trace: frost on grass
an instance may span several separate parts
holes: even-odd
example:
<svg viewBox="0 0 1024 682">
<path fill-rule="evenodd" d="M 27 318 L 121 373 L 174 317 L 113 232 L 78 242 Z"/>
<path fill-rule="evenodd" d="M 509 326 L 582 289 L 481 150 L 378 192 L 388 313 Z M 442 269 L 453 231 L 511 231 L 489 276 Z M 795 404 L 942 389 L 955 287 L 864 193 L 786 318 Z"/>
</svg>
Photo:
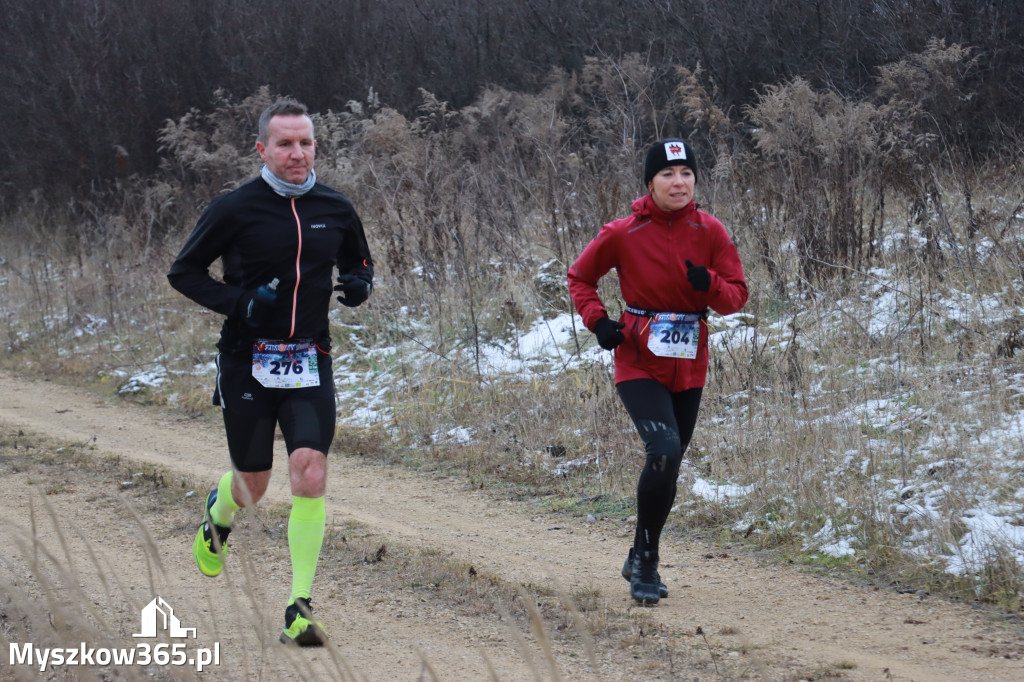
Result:
<svg viewBox="0 0 1024 682">
<path fill-rule="evenodd" d="M 160 387 L 167 379 L 167 371 L 161 367 L 156 369 L 140 372 L 133 375 L 122 385 L 118 392 L 121 394 L 126 394 L 139 393 L 151 389 Z"/>
<path fill-rule="evenodd" d="M 940 559 L 952 575 L 971 576 L 983 571 L 995 554 L 1006 553 L 1024 572 L 1024 512 L 1020 504 L 1024 497 L 1023 460 L 1021 445 L 1024 441 L 1024 410 L 999 416 L 994 424 L 969 423 L 960 437 L 952 438 L 947 434 L 933 434 L 920 446 L 926 460 L 915 469 L 912 481 L 899 490 L 899 500 L 893 512 L 916 530 L 908 542 L 914 553 Z M 950 440 L 964 453 L 961 457 L 941 457 L 937 454 L 948 450 Z M 951 537 L 935 530 L 952 525 L 961 529 Z"/>
<path fill-rule="evenodd" d="M 697 476 L 690 487 L 691 492 L 696 496 L 710 502 L 726 504 L 736 503 L 747 497 L 754 489 L 755 485 L 738 485 L 730 483 L 716 483 Z"/>
<path fill-rule="evenodd" d="M 339 412 L 339 421 L 349 426 L 366 427 L 389 422 L 395 417 L 393 404 L 405 394 L 420 389 L 426 377 L 436 380 L 459 371 L 471 376 L 479 370 L 480 383 L 494 384 L 545 381 L 558 373 L 575 370 L 587 363 L 610 361 L 609 355 L 594 344 L 576 353 L 573 331 L 585 330 L 579 317 L 564 313 L 551 319 L 538 318 L 528 326 L 507 338 L 490 338 L 480 343 L 478 348 L 466 342 L 453 344 L 442 358 L 436 353 L 429 322 L 410 318 L 407 308 L 398 313 L 405 335 L 397 337 L 391 345 L 373 345 L 361 336 L 366 330 L 354 329 L 348 338 L 349 343 L 338 349 L 334 362 L 334 372 L 339 404 L 349 407 Z M 439 431 L 435 441 L 453 440 L 449 434 Z M 459 428 L 459 424 L 450 424 L 445 430 Z"/>
<path fill-rule="evenodd" d="M 742 390 L 718 397 L 719 409 L 706 411 L 695 436 L 721 448 L 726 458 L 748 457 L 751 451 L 769 454 L 749 473 L 767 492 L 751 494 L 750 505 L 732 503 L 741 513 L 734 529 L 797 538 L 804 552 L 839 558 L 870 556 L 874 539 L 865 529 L 887 529 L 886 544 L 894 540 L 903 552 L 962 577 L 981 577 L 995 559 L 1016 563 L 1018 574 L 1024 571 L 1024 376 L 993 358 L 990 343 L 978 330 L 1012 326 L 1019 312 L 1002 301 L 1016 299 L 1011 293 L 979 296 L 955 290 L 912 299 L 901 288 L 899 273 L 879 268 L 863 275 L 862 286 L 847 286 L 842 297 L 812 297 L 810 306 L 792 305 L 775 319 L 760 320 L 756 329 L 738 324 L 740 315 L 724 320 L 710 342 L 721 357 L 789 369 L 793 353 L 804 353 L 804 381 L 773 389 L 752 372 Z M 855 339 L 870 338 L 872 353 L 846 354 L 843 340 L 852 337 L 849 346 L 864 351 Z M 797 454 L 772 448 L 772 442 L 792 441 L 802 444 Z M 921 354 L 922 329 L 935 340 L 932 354 Z M 768 424 L 777 430 L 769 435 L 748 430 Z M 718 438 L 702 435 L 712 429 Z"/>
</svg>

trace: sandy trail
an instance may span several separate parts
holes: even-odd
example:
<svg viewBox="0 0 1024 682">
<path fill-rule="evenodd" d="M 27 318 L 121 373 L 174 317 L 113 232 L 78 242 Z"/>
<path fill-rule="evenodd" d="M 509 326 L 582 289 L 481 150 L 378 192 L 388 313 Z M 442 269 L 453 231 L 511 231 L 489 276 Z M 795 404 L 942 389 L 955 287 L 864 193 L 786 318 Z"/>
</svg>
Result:
<svg viewBox="0 0 1024 682">
<path fill-rule="evenodd" d="M 664 540 L 662 575 L 672 596 L 646 612 L 664 633 L 694 639 L 699 625 L 722 664 L 716 676 L 709 653 L 700 676 L 680 665 L 679 679 L 795 679 L 827 671 L 848 680 L 1024 680 L 1022 632 L 965 605 L 853 585 L 820 575 L 759 562 L 757 557 Z M 595 589 L 616 610 L 629 607 L 628 587 L 618 574 L 632 529 L 611 521 L 592 522 L 532 513 L 529 504 L 500 501 L 458 483 L 332 454 L 327 502 L 329 515 L 356 520 L 399 543 L 445 551 L 511 583 L 557 584 L 566 590 Z M 441 679 L 490 679 L 485 654 L 502 679 L 534 679 L 532 667 L 505 627 L 443 610 L 419 607 L 400 595 L 390 602 L 353 586 L 328 586 L 339 598 L 315 602 L 345 663 L 367 679 L 424 680 L 424 656 Z M 0 423 L 68 441 L 91 441 L 99 451 L 150 462 L 214 482 L 227 466 L 221 429 L 163 411 L 107 402 L 82 391 L 47 382 L 32 383 L 0 373 Z M 181 541 L 161 543 L 168 578 L 156 587 L 167 600 L 212 618 L 225 598 L 239 600 L 239 590 L 216 589 L 198 578 L 190 556 L 191 530 L 175 530 Z M 258 665 L 260 676 L 288 679 L 295 663 L 266 640 L 276 638 L 280 610 L 247 606 L 256 625 L 241 628 L 225 646 L 259 647 L 256 659 L 233 652 L 241 680 Z M 599 669 L 588 669 L 568 652 L 556 653 L 563 679 L 633 679 L 643 672 L 628 651 L 601 651 Z M 285 597 L 287 566 L 250 589 L 276 606 Z M 65 510 L 82 528 L 104 527 L 112 511 L 101 506 Z M 279 472 L 267 493 L 267 500 L 286 502 L 291 497 Z M 327 652 L 311 655 L 315 680 L 330 673 L 332 663 Z M 19 482 L 9 479 L 0 488 L 2 496 L 17 495 Z M 147 581 L 137 581 L 140 602 L 152 588 Z M 196 586 L 209 592 L 207 603 L 196 597 Z M 253 557 L 253 572 L 264 570 L 258 557 Z"/>
</svg>

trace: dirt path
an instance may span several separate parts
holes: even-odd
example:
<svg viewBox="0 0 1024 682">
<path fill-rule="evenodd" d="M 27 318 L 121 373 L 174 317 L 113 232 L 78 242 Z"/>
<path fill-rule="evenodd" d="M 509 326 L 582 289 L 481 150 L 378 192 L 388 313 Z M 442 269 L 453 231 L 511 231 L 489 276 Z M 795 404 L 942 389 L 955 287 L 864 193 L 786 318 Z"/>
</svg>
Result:
<svg viewBox="0 0 1024 682">
<path fill-rule="evenodd" d="M 693 656 L 679 662 L 671 679 L 814 679 L 951 681 L 1024 679 L 1024 642 L 1021 632 L 970 608 L 932 598 L 854 586 L 830 578 L 762 564 L 754 557 L 674 542 L 663 547 L 662 575 L 672 596 L 642 614 L 654 621 L 659 637 L 689 641 Z M 594 589 L 611 609 L 631 609 L 627 586 L 618 573 L 632 530 L 617 522 L 585 521 L 532 513 L 529 504 L 502 502 L 460 484 L 332 455 L 327 503 L 329 515 L 356 520 L 397 543 L 447 552 L 511 583 L 556 585 L 568 590 Z M 535 662 L 504 626 L 458 612 L 421 606 L 406 595 L 363 594 L 358 585 L 329 585 L 336 598 L 314 601 L 344 662 L 365 679 L 427 680 L 424 657 L 442 680 L 490 679 L 489 660 L 500 679 L 536 679 Z M 109 404 L 86 393 L 50 383 L 31 383 L 0 373 L 0 423 L 68 441 L 92 441 L 99 451 L 157 464 L 213 483 L 228 463 L 221 430 L 159 410 Z M 250 589 L 267 608 L 246 605 L 248 622 L 221 645 L 236 667 L 213 673 L 214 679 L 297 679 L 294 660 L 271 645 L 287 586 L 285 563 L 264 579 L 252 578 Z M 198 578 L 190 554 L 192 503 L 166 533 L 181 540 L 160 544 L 167 576 L 155 587 L 140 578 L 134 586 L 143 604 L 153 588 L 183 611 L 214 619 L 227 598 L 242 602 L 237 591 Z M 578 651 L 558 650 L 556 655 L 562 679 L 643 679 L 643 658 L 625 648 L 600 651 L 598 670 L 584 666 Z M 96 506 L 63 510 L 85 537 L 110 550 L 111 562 L 137 576 L 145 575 L 145 566 L 126 567 L 104 533 L 114 510 Z M 306 656 L 313 679 L 324 679 L 336 663 L 327 651 Z M 277 475 L 267 494 L 268 501 L 290 501 L 284 476 Z M 16 499 L 20 482 L 9 476 L 0 487 L 2 500 Z M 0 567 L 18 574 L 17 561 L 0 551 Z M 253 572 L 266 572 L 265 557 L 253 556 Z"/>
</svg>

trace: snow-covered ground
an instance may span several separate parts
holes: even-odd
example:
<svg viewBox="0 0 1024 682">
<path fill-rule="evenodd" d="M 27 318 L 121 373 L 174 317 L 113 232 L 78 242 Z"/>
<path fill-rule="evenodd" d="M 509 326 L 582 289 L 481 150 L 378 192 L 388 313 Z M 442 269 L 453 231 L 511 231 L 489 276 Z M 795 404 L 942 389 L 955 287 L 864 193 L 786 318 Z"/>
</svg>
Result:
<svg viewBox="0 0 1024 682">
<path fill-rule="evenodd" d="M 904 551 L 943 562 L 950 574 L 975 575 L 997 554 L 1012 556 L 1024 570 L 1024 409 L 1010 407 L 993 417 L 990 409 L 985 419 L 969 413 L 976 397 L 949 395 L 950 404 L 962 404 L 961 424 L 939 424 L 936 407 L 913 404 L 900 394 L 870 396 L 833 414 L 808 414 L 807 419 L 818 423 L 862 425 L 877 434 L 869 445 L 884 452 L 908 425 L 917 425 L 930 434 L 915 445 L 913 469 L 905 477 L 875 480 L 886 522 L 904 527 Z M 364 327 L 342 324 L 344 340 L 335 351 L 335 375 L 341 423 L 351 427 L 387 426 L 394 418 L 395 397 L 439 358 L 421 339 L 430 338 L 431 328 L 402 308 L 393 320 L 409 332 L 400 343 L 371 343 Z M 578 316 L 563 313 L 548 319 L 541 317 L 507 338 L 486 340 L 473 347 L 459 348 L 463 362 L 477 368 L 486 381 L 517 383 L 546 380 L 597 362 L 610 366 L 611 354 L 600 350 Z M 876 284 L 866 287 L 861 300 L 833 302 L 833 310 L 857 309 L 864 332 L 878 339 L 901 331 L 908 322 L 908 302 L 898 290 L 886 284 L 893 275 L 877 269 L 869 274 Z M 782 353 L 789 343 L 784 321 L 756 330 L 745 315 L 711 316 L 711 352 L 742 355 L 757 335 Z M 854 559 L 864 548 L 855 510 L 838 518 L 825 518 L 814 528 L 787 528 L 804 536 L 804 551 Z M 689 492 L 687 503 L 741 507 L 757 482 L 716 480 L 685 466 L 679 483 Z M 935 316 L 954 321 L 982 308 L 991 317 L 1001 310 L 999 297 L 977 300 L 958 294 L 928 304 Z M 862 359 L 854 370 L 867 382 L 875 372 L 904 372 L 907 383 L 912 383 L 911 369 L 897 356 Z M 160 386 L 167 378 L 163 369 L 128 375 L 121 392 L 131 392 Z M 831 477 L 838 480 L 852 471 L 866 474 L 868 464 L 853 451 L 829 453 L 839 464 Z M 455 423 L 442 426 L 433 436 L 434 442 L 469 444 L 476 438 L 472 428 Z M 767 532 L 789 522 L 748 510 L 736 526 L 741 529 L 759 523 L 759 532 Z M 597 455 L 556 462 L 537 455 L 553 476 L 595 463 Z M 998 374 L 1008 395 L 1024 396 L 1024 374 Z M 714 429 L 738 428 L 726 414 L 716 416 Z M 826 390 L 812 379 L 810 392 L 819 399 Z M 950 536 L 937 531 L 957 523 L 962 532 Z M 955 458 L 950 458 L 950 438 L 963 447 Z M 835 508 L 844 511 L 847 502 L 837 493 Z M 210 365 L 194 368 L 198 374 L 212 374 Z M 983 467 L 988 475 L 971 478 Z M 102 327 L 101 321 L 90 319 L 89 325 Z M 1000 483 L 987 488 L 981 481 Z M 954 475 L 939 475 L 935 472 L 958 472 Z"/>
</svg>

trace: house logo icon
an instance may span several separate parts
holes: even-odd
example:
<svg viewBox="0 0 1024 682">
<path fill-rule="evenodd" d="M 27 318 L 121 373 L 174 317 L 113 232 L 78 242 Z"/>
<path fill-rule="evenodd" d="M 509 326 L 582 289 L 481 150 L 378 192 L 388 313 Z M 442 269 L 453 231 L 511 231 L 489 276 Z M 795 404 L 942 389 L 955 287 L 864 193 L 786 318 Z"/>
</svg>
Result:
<svg viewBox="0 0 1024 682">
<path fill-rule="evenodd" d="M 172 607 L 162 598 L 158 596 L 141 610 L 141 632 L 131 635 L 138 638 L 156 638 L 158 630 L 165 630 L 171 638 L 177 638 L 196 637 L 196 628 L 183 628 L 178 618 L 174 616 Z"/>
</svg>

